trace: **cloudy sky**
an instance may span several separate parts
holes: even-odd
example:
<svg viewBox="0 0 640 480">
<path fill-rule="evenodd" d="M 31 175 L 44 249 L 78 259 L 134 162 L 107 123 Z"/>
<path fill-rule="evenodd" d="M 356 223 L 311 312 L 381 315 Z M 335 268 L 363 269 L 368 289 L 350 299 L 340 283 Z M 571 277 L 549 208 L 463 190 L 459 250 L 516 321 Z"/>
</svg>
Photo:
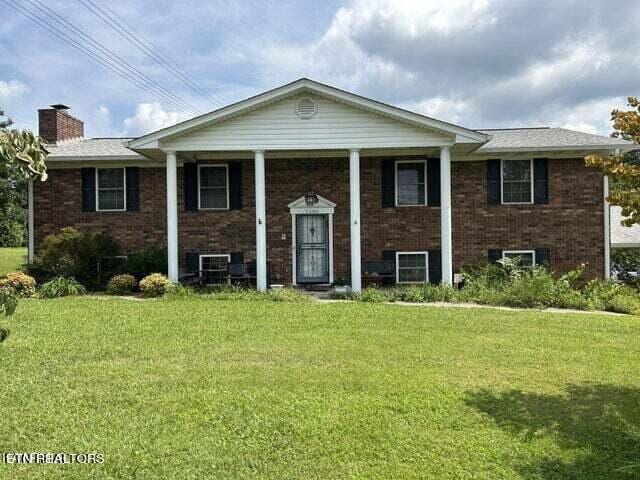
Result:
<svg viewBox="0 0 640 480">
<path fill-rule="evenodd" d="M 0 0 L 0 104 L 19 127 L 36 128 L 37 109 L 56 102 L 71 105 L 75 115 L 85 120 L 87 136 L 134 136 L 191 116 L 175 106 L 204 112 L 305 76 L 335 86 L 471 128 L 533 126 L 550 125 L 606 134 L 610 133 L 609 112 L 614 107 L 623 107 L 627 96 L 640 94 L 640 2 L 636 0 L 479 0 L 298 0 Z M 120 70 L 126 76 L 139 75 L 137 82 L 146 86 L 146 90 L 111 71 L 9 6 L 17 4 L 88 49 L 105 48 L 102 54 L 121 59 Z M 154 48 L 145 53 L 94 13 L 109 14 L 121 26 L 131 25 L 136 40 Z M 183 78 L 156 62 L 148 53 L 160 54 Z M 87 35 L 69 33 L 65 26 L 73 25 Z M 161 99 L 147 90 L 164 88 Z"/>
</svg>

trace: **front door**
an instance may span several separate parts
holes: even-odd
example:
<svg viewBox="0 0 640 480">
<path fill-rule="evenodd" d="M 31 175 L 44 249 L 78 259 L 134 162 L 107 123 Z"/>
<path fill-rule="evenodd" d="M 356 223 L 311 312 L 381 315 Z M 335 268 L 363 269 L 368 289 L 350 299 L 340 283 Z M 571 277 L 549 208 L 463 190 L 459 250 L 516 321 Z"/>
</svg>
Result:
<svg viewBox="0 0 640 480">
<path fill-rule="evenodd" d="M 329 283 L 329 238 L 328 215 L 324 214 L 298 214 L 296 218 L 296 277 L 297 283 Z"/>
</svg>

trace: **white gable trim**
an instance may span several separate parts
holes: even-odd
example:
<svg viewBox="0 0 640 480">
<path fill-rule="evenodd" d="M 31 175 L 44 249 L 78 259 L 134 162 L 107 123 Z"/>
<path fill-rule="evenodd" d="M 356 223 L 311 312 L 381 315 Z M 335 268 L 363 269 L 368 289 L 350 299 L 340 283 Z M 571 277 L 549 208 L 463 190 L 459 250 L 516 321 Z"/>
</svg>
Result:
<svg viewBox="0 0 640 480">
<path fill-rule="evenodd" d="M 264 106 L 292 95 L 305 92 L 314 93 L 344 103 L 353 107 L 362 109 L 421 127 L 437 131 L 448 135 L 465 137 L 473 142 L 484 143 L 489 139 L 488 135 L 392 106 L 348 92 L 304 78 L 294 82 L 222 108 L 146 135 L 130 141 L 128 147 L 134 149 L 159 148 L 162 140 L 172 136 L 186 133 L 210 123 L 225 120 L 229 118 Z"/>
<path fill-rule="evenodd" d="M 322 195 L 317 195 L 319 202 L 311 206 L 307 206 L 305 199 L 305 195 L 292 202 L 287 205 L 292 215 L 297 214 L 333 214 L 336 204 L 321 196 Z"/>
</svg>

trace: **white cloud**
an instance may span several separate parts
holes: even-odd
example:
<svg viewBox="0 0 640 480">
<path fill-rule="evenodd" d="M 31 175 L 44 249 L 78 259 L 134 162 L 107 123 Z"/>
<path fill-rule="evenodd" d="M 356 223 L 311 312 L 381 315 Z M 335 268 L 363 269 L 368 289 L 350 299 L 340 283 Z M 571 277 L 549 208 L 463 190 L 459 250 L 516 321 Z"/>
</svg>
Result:
<svg viewBox="0 0 640 480">
<path fill-rule="evenodd" d="M 126 135 L 142 135 L 180 122 L 189 118 L 190 116 L 181 112 L 173 112 L 164 110 L 161 104 L 157 102 L 151 103 L 141 103 L 136 106 L 136 110 L 134 115 L 125 119 L 123 124 Z"/>
<path fill-rule="evenodd" d="M 0 101 L 5 102 L 10 102 L 14 101 L 29 91 L 28 86 L 18 80 L 12 80 L 6 81 L 0 80 Z"/>
</svg>

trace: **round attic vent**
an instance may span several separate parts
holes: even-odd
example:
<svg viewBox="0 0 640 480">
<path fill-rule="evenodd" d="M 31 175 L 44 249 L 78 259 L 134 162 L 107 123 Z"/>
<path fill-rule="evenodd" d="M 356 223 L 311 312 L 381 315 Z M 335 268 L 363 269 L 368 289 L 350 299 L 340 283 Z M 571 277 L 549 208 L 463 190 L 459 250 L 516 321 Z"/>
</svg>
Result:
<svg viewBox="0 0 640 480">
<path fill-rule="evenodd" d="M 310 98 L 303 98 L 297 103 L 296 108 L 296 112 L 299 117 L 303 119 L 307 119 L 312 117 L 317 111 L 317 106 L 315 102 Z"/>
</svg>

